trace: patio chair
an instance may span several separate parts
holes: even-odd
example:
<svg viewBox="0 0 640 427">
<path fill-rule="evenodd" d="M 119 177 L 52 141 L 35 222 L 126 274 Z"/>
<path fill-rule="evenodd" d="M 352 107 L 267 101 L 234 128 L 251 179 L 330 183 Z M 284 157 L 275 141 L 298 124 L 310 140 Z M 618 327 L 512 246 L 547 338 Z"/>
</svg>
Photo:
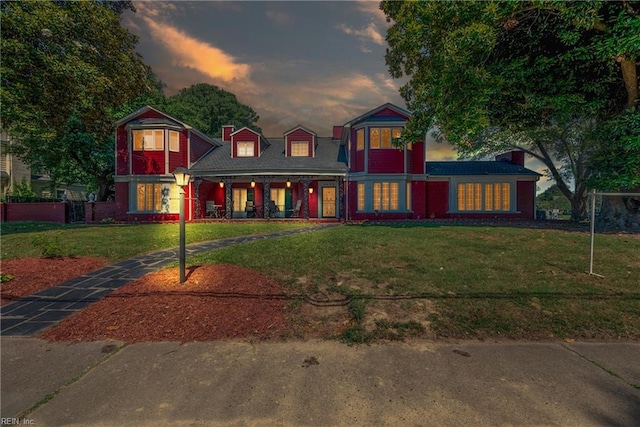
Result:
<svg viewBox="0 0 640 427">
<path fill-rule="evenodd" d="M 295 218 L 299 217 L 299 214 L 301 206 L 302 200 L 300 199 L 299 201 L 298 199 L 294 208 L 288 210 L 291 214 L 290 216 Z"/>
<path fill-rule="evenodd" d="M 277 217 L 279 212 L 280 212 L 279 208 L 275 203 L 275 201 L 271 200 L 269 203 L 269 216 L 273 218 L 273 217 Z"/>
<path fill-rule="evenodd" d="M 255 207 L 253 203 L 253 201 L 247 201 L 246 203 L 245 210 L 247 218 L 251 218 L 255 217 Z"/>
</svg>

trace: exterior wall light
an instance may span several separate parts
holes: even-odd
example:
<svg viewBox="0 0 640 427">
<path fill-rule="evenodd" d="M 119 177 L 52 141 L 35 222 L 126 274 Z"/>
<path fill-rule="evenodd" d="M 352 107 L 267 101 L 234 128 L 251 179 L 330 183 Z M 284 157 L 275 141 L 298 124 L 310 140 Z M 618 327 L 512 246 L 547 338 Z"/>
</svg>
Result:
<svg viewBox="0 0 640 427">
<path fill-rule="evenodd" d="M 314 191 L 315 190 L 311 187 L 309 187 L 309 194 L 312 194 Z"/>
<path fill-rule="evenodd" d="M 286 184 L 287 188 L 290 188 L 291 186 L 291 181 L 289 180 L 287 180 Z"/>
<path fill-rule="evenodd" d="M 255 182 L 253 179 L 251 182 L 251 187 L 254 188 L 255 188 L 256 183 Z"/>
</svg>

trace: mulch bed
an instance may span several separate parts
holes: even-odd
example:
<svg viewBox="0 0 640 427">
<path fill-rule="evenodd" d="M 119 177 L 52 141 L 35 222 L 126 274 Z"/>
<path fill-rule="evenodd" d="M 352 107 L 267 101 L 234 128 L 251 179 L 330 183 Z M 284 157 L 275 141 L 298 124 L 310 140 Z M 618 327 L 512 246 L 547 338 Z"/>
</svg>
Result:
<svg viewBox="0 0 640 427">
<path fill-rule="evenodd" d="M 0 306 L 16 300 L 64 282 L 71 279 L 101 268 L 107 265 L 108 261 L 104 259 L 92 257 L 39 258 L 35 257 L 7 260 L 1 261 L 0 268 L 3 274 L 10 274 L 14 277 L 9 281 L 2 284 L 0 288 Z"/>
<path fill-rule="evenodd" d="M 230 265 L 219 264 L 191 267 L 184 284 L 180 284 L 178 269 L 174 268 L 162 270 L 145 276 L 127 284 L 106 297 L 43 333 L 41 337 L 51 341 L 70 341 L 117 340 L 127 342 L 163 341 L 184 342 L 242 338 L 262 340 L 279 338 L 288 333 L 288 301 L 279 285 L 272 280 L 252 270 Z"/>
</svg>

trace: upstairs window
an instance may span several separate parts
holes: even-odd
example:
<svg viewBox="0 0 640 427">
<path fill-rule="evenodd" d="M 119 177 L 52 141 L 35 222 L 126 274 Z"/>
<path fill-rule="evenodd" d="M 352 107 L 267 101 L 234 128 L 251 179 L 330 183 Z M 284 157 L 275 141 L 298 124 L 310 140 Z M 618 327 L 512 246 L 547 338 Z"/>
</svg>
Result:
<svg viewBox="0 0 640 427">
<path fill-rule="evenodd" d="M 179 133 L 175 131 L 169 131 L 169 150 L 175 152 L 179 152 Z"/>
<path fill-rule="evenodd" d="M 394 148 L 393 143 L 393 139 L 399 138 L 401 136 L 402 128 L 400 127 L 387 127 L 383 128 L 372 127 L 370 130 L 370 149 L 389 149 Z"/>
<path fill-rule="evenodd" d="M 133 149 L 136 151 L 160 151 L 164 150 L 164 130 L 149 130 L 133 130 Z"/>
<path fill-rule="evenodd" d="M 237 157 L 254 157 L 255 153 L 255 144 L 252 140 L 247 142 L 237 142 Z"/>
<path fill-rule="evenodd" d="M 365 146 L 364 137 L 364 129 L 360 129 L 356 131 L 357 139 L 357 150 L 359 151 L 364 150 L 364 144 Z"/>
<path fill-rule="evenodd" d="M 298 142 L 300 141 L 293 141 L 295 142 L 291 142 L 291 156 L 298 157 L 308 157 L 309 155 L 309 146 L 308 142 L 304 141 Z"/>
</svg>

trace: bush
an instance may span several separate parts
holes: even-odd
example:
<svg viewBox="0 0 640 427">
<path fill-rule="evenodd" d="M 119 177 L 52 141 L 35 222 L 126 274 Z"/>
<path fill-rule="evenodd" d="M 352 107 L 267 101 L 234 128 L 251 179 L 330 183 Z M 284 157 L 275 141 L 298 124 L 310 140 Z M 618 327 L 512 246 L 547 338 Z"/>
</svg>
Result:
<svg viewBox="0 0 640 427">
<path fill-rule="evenodd" d="M 49 258 L 63 257 L 63 250 L 62 245 L 60 242 L 60 236 L 58 235 L 50 236 L 45 234 L 36 236 L 33 240 L 33 245 L 39 248 L 42 256 Z"/>
</svg>

